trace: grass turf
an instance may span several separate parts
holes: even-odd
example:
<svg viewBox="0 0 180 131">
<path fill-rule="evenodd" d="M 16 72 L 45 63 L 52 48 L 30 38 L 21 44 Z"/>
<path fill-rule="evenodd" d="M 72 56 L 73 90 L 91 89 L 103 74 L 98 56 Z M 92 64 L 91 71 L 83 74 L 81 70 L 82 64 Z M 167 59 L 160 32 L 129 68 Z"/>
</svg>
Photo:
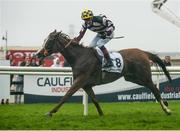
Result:
<svg viewBox="0 0 180 131">
<path fill-rule="evenodd" d="M 78 103 L 71 104 L 69 103 L 65 104 L 52 118 L 45 117 L 44 114 L 54 107 L 56 104 L 37 104 L 7 105 L 0 105 L 0 130 L 6 129 L 7 130 L 16 129 L 20 130 L 21 129 L 27 130 L 31 129 L 52 130 L 58 129 L 59 130 L 64 130 L 68 129 L 75 130 L 94 130 L 92 129 L 104 130 L 129 129 L 129 130 L 133 129 L 154 130 L 154 129 L 159 130 L 171 130 L 180 129 L 180 101 L 169 101 L 169 107 L 172 111 L 172 115 L 168 116 L 162 111 L 160 105 L 154 102 L 142 102 L 110 103 L 100 103 L 104 112 L 104 116 L 100 117 L 97 112 L 93 104 L 89 104 L 89 116 L 83 116 L 83 105 Z"/>
</svg>

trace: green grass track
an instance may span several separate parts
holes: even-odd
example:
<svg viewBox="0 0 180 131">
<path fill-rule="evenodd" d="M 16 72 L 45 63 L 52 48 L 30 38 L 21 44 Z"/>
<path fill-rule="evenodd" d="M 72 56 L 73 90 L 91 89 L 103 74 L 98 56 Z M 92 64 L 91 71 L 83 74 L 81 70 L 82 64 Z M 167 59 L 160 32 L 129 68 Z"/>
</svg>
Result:
<svg viewBox="0 0 180 131">
<path fill-rule="evenodd" d="M 93 104 L 89 104 L 89 116 L 83 116 L 83 105 L 79 103 L 66 103 L 51 119 L 43 115 L 57 104 L 25 104 L 17 105 L 13 104 L 7 105 L 0 105 L 0 130 L 6 129 L 7 130 L 17 129 L 30 130 L 36 129 L 47 130 L 56 130 L 54 129 L 63 130 L 92 130 L 96 129 L 101 130 L 121 130 L 126 129 L 130 130 L 132 129 L 155 130 L 153 129 L 160 130 L 176 130 L 176 129 L 180 130 L 180 101 L 169 101 L 169 107 L 172 111 L 172 115 L 167 116 L 162 110 L 159 104 L 154 102 L 137 102 L 101 103 L 100 104 L 104 113 L 104 116 L 100 117 L 97 112 Z"/>
</svg>

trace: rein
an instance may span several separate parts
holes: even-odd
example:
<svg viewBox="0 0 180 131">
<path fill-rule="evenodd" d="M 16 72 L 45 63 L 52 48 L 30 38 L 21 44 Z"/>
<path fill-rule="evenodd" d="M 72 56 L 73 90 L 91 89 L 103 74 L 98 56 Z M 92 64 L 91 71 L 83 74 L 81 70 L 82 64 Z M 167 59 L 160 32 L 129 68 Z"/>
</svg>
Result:
<svg viewBox="0 0 180 131">
<path fill-rule="evenodd" d="M 72 43 L 73 39 L 71 39 L 65 47 L 66 48 Z"/>
<path fill-rule="evenodd" d="M 63 53 L 65 48 L 66 49 L 73 41 L 73 39 L 71 39 L 66 45 L 58 49 L 60 49 Z M 59 37 L 57 39 L 61 44 L 61 41 Z"/>
</svg>

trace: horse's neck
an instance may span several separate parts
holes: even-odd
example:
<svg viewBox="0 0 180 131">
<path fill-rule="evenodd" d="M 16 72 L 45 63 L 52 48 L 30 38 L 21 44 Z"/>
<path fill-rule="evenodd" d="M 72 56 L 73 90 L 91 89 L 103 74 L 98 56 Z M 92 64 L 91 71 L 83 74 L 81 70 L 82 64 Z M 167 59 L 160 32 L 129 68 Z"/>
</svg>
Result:
<svg viewBox="0 0 180 131">
<path fill-rule="evenodd" d="M 72 53 L 68 50 L 65 51 L 61 52 L 61 53 L 69 64 L 71 65 L 72 68 L 74 64 L 75 64 L 76 60 L 76 59 Z"/>
<path fill-rule="evenodd" d="M 86 56 L 84 55 L 88 55 L 87 54 L 91 49 L 79 46 L 80 45 L 75 45 L 77 46 L 71 46 L 67 47 L 65 51 L 62 53 L 65 58 L 70 65 L 73 66 L 76 62 L 78 60 L 82 58 L 80 57 Z"/>
</svg>

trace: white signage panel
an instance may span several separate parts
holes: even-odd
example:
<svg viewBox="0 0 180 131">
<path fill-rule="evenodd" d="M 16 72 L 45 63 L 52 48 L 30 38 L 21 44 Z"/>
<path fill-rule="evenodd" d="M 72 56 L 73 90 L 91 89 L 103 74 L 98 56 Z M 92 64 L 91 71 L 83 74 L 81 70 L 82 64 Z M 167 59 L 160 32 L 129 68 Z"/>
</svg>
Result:
<svg viewBox="0 0 180 131">
<path fill-rule="evenodd" d="M 0 83 L 1 81 L 0 85 L 1 83 L 0 90 L 0 100 L 3 99 L 5 100 L 10 99 L 10 75 L 4 75 L 0 74 Z M 3 66 L 9 66 L 10 65 L 10 61 L 8 60 L 0 60 L 0 65 Z"/>
<path fill-rule="evenodd" d="M 24 93 L 27 94 L 39 95 L 50 96 L 64 96 L 65 94 L 70 88 L 73 82 L 73 77 L 68 75 L 60 76 L 52 75 L 54 76 L 46 75 L 48 76 L 42 75 L 25 75 L 24 78 Z M 83 91 L 84 90 L 80 89 L 74 94 L 75 96 L 80 95 L 82 95 Z"/>
<path fill-rule="evenodd" d="M 25 75 L 24 78 L 24 93 L 27 94 L 37 95 L 50 96 L 64 96 L 65 94 L 70 88 L 73 83 L 73 77 L 68 75 L 61 76 L 55 75 L 33 75 Z M 93 87 L 93 89 L 95 92 L 95 94 L 104 94 L 116 92 L 131 89 L 133 86 L 133 88 L 137 88 L 140 87 L 135 84 L 125 81 L 124 78 L 121 78 L 114 82 L 107 84 L 97 86 Z M 83 92 L 83 89 L 79 89 L 74 95 L 75 96 L 82 96 Z"/>
</svg>

